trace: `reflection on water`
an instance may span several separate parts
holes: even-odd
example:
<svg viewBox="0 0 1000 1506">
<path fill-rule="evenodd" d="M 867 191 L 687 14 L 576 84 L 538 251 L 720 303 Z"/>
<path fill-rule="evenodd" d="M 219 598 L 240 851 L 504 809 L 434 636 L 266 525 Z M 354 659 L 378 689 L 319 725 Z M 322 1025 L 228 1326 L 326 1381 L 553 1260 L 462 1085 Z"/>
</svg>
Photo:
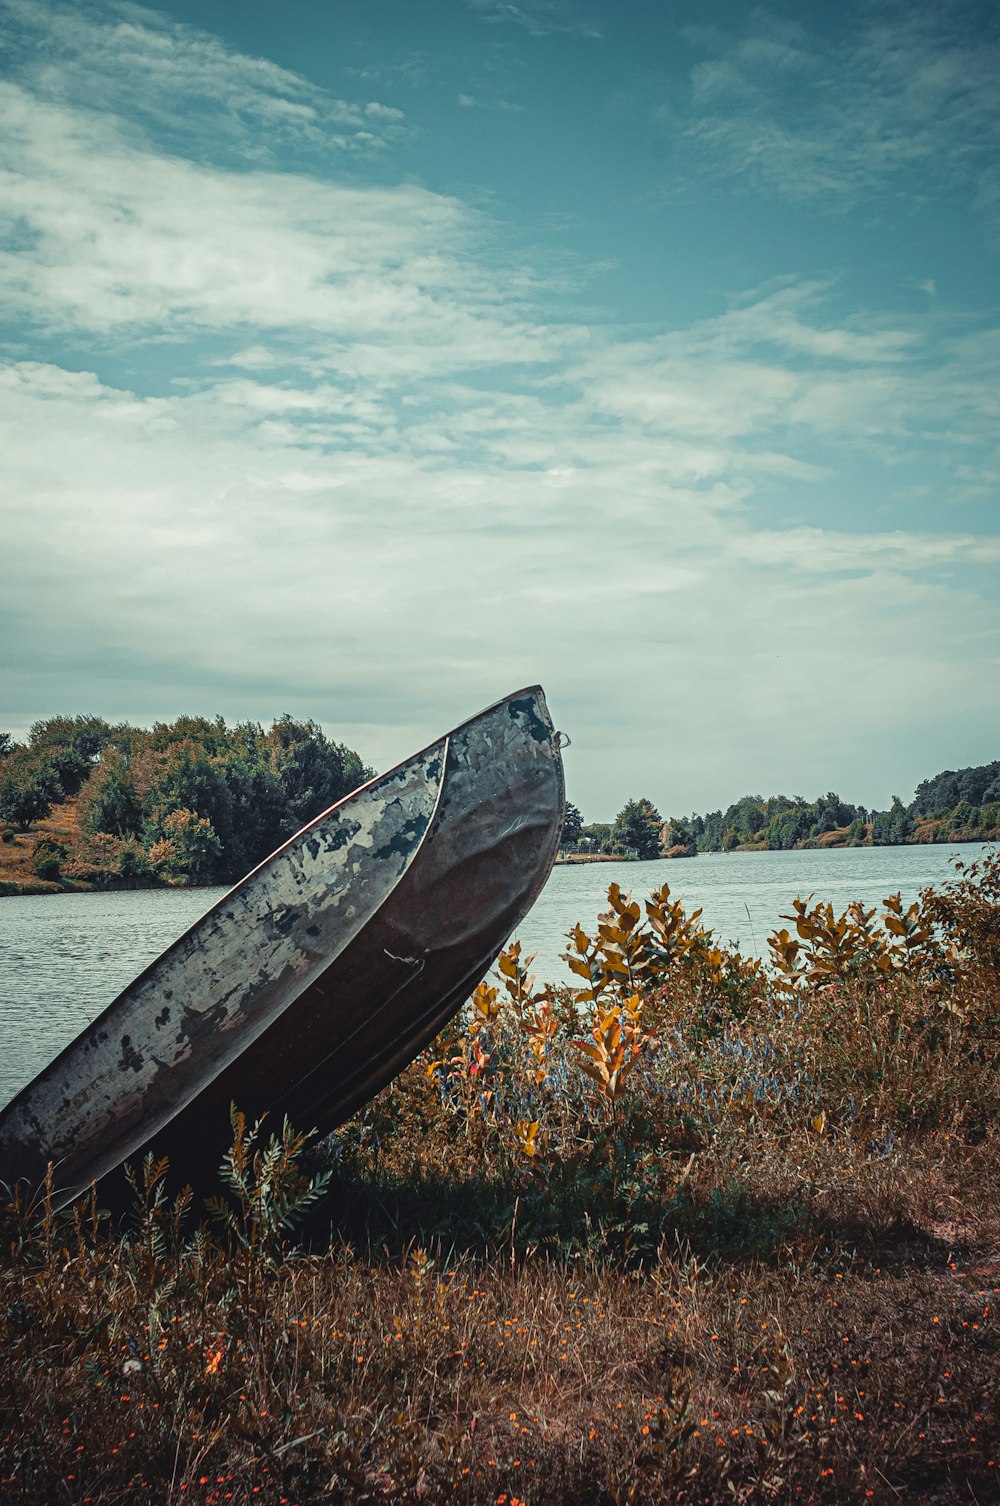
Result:
<svg viewBox="0 0 1000 1506">
<path fill-rule="evenodd" d="M 215 888 L 13 897 L 0 899 L 0 1104 L 8 1100 L 113 999 L 122 988 L 226 892 Z M 564 934 L 577 920 L 587 929 L 606 904 L 606 889 L 614 880 L 640 898 L 666 881 L 689 907 L 703 907 L 705 923 L 749 953 L 764 951 L 767 937 L 795 896 L 813 893 L 841 908 L 855 898 L 874 904 L 898 889 L 908 901 L 925 885 L 945 880 L 951 872 L 947 847 L 923 846 L 708 855 L 688 860 L 559 866 L 518 932 L 525 951 L 537 954 L 533 969 L 539 980 L 569 980 L 561 955 Z M 984 849 L 966 844 L 961 855 L 968 860 Z"/>
</svg>

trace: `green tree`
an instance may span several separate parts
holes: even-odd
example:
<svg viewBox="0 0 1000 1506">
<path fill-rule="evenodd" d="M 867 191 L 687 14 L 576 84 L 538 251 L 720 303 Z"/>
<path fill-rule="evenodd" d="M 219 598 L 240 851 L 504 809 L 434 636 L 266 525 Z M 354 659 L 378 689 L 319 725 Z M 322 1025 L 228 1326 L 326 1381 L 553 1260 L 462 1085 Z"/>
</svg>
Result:
<svg viewBox="0 0 1000 1506">
<path fill-rule="evenodd" d="M 981 809 L 981 824 L 984 840 L 995 840 L 997 835 L 1000 831 L 1000 801 L 993 800 L 984 804 Z"/>
<path fill-rule="evenodd" d="M 137 793 L 128 764 L 122 754 L 116 749 L 107 749 L 100 765 L 88 781 L 81 806 L 81 822 L 85 831 L 91 834 L 101 832 L 122 838 L 139 836 L 143 830 L 144 816 L 143 805 Z"/>
<path fill-rule="evenodd" d="M 48 764 L 35 761 L 25 750 L 18 750 L 8 762 L 0 786 L 0 820 L 11 823 L 24 832 L 35 822 L 47 816 L 53 802 L 61 793 L 58 776 Z"/>
<path fill-rule="evenodd" d="M 952 825 L 955 830 L 964 834 L 970 832 L 980 824 L 980 809 L 965 799 L 961 799 L 957 804 L 952 815 Z"/>
<path fill-rule="evenodd" d="M 682 848 L 688 853 L 692 855 L 696 852 L 696 838 L 691 826 L 685 818 L 676 817 L 669 819 L 666 831 L 661 843 L 663 848 Z"/>
<path fill-rule="evenodd" d="M 893 795 L 890 811 L 876 812 L 872 825 L 872 845 L 896 845 L 903 844 L 912 831 L 912 822 L 898 795 Z"/>
<path fill-rule="evenodd" d="M 810 823 L 809 808 L 803 803 L 791 806 L 772 817 L 768 824 L 767 833 L 767 848 L 774 850 L 786 850 L 792 848 L 796 842 L 804 839 L 808 834 Z"/>
<path fill-rule="evenodd" d="M 583 829 L 583 821 L 581 812 L 576 805 L 571 802 L 566 802 L 565 815 L 562 836 L 563 845 L 572 846 L 579 842 Z"/>
<path fill-rule="evenodd" d="M 814 837 L 845 827 L 858 815 L 857 807 L 844 802 L 834 791 L 818 797 L 811 807 L 812 820 L 809 829 L 808 835 Z"/>
<path fill-rule="evenodd" d="M 35 844 L 32 857 L 32 865 L 36 876 L 45 880 L 59 881 L 61 877 L 60 864 L 66 860 L 68 852 L 64 844 L 43 837 Z"/>
<path fill-rule="evenodd" d="M 156 875 L 140 843 L 130 838 L 121 843 L 118 861 L 118 883 L 115 887 L 138 888 L 148 887 L 156 881 Z"/>
<path fill-rule="evenodd" d="M 228 752 L 233 737 L 220 714 L 213 721 L 201 716 L 194 717 L 185 715 L 177 718 L 173 723 L 155 723 L 149 738 L 152 747 L 159 752 L 166 751 L 175 744 L 186 743 L 196 744 L 210 757 L 214 758 Z"/>
<path fill-rule="evenodd" d="M 611 830 L 611 840 L 614 847 L 622 851 L 631 851 L 641 859 L 657 858 L 660 854 L 660 840 L 663 821 L 657 810 L 648 799 L 629 800 L 616 817 Z"/>
<path fill-rule="evenodd" d="M 193 739 L 188 738 L 169 745 L 162 753 L 153 755 L 155 762 L 145 806 L 146 822 L 144 834 L 147 844 L 163 836 L 171 837 L 166 824 L 172 813 L 179 811 L 192 812 L 211 825 L 217 869 L 211 875 L 199 869 L 199 882 L 226 876 L 223 858 L 231 840 L 233 829 L 233 800 L 221 761 L 213 758 Z"/>
<path fill-rule="evenodd" d="M 75 795 L 93 770 L 95 761 L 107 738 L 109 725 L 100 718 L 87 715 L 73 717 L 59 716 L 34 723 L 30 729 L 28 747 L 29 753 L 40 762 L 48 765 L 56 775 L 60 787 L 56 798 Z"/>
<path fill-rule="evenodd" d="M 222 847 L 210 821 L 191 810 L 182 808 L 170 812 L 162 822 L 163 835 L 161 842 L 150 849 L 150 860 L 155 861 L 153 854 L 168 843 L 171 850 L 165 861 L 161 860 L 159 866 L 193 883 L 210 883 L 217 874 Z"/>
<path fill-rule="evenodd" d="M 611 827 L 610 823 L 590 823 L 582 826 L 579 839 L 580 843 L 593 850 L 600 851 L 608 851 L 610 846 Z"/>
<path fill-rule="evenodd" d="M 234 879 L 241 877 L 274 851 L 300 824 L 289 813 L 280 782 L 274 770 L 251 753 L 231 757 L 224 765 L 224 773 L 232 801 L 230 837 L 226 847 L 225 866 L 227 876 Z"/>
<path fill-rule="evenodd" d="M 727 832 L 732 829 L 735 833 L 739 843 L 751 842 L 756 833 L 767 825 L 767 815 L 762 797 L 758 795 L 746 795 L 728 808 L 723 818 L 723 824 Z"/>
<path fill-rule="evenodd" d="M 698 840 L 698 846 L 700 851 L 717 851 L 721 850 L 725 832 L 721 810 L 705 813 L 704 818 L 698 818 L 701 824 L 701 830 Z"/>
<path fill-rule="evenodd" d="M 313 721 L 296 721 L 286 714 L 272 725 L 266 739 L 272 767 L 280 782 L 291 824 L 289 835 L 370 778 L 372 773 L 352 750 L 327 738 L 320 727 Z"/>
</svg>

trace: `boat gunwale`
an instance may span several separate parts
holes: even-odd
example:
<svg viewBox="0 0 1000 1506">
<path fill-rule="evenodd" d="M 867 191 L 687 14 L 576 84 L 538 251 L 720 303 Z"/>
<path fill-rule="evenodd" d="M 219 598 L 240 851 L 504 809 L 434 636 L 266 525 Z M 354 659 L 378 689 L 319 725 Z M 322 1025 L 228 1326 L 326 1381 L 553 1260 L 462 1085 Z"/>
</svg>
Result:
<svg viewBox="0 0 1000 1506">
<path fill-rule="evenodd" d="M 442 763 L 434 804 L 423 833 L 408 862 L 381 900 L 371 911 L 368 920 L 377 914 L 417 859 L 435 822 L 444 789 L 447 754 L 452 738 L 506 704 L 530 696 L 545 696 L 540 684 L 521 689 L 499 699 L 383 772 L 375 775 L 331 804 L 294 833 L 226 891 L 117 993 L 99 1014 L 82 1027 L 65 1046 L 0 1109 L 0 1137 L 8 1122 L 27 1109 L 36 1091 L 50 1082 L 71 1055 L 78 1050 L 81 1038 L 96 1027 L 107 1024 L 126 998 L 181 948 L 183 944 L 235 895 L 246 888 L 262 872 L 336 811 L 439 749 Z M 185 1100 L 162 1124 L 162 1129 L 181 1113 L 189 1100 Z M 209 1080 L 213 1080 L 230 1064 L 224 1062 Z M 283 1013 L 284 1009 L 275 1012 L 265 1030 Z M 289 999 L 284 1008 L 292 1004 L 295 999 Z"/>
</svg>

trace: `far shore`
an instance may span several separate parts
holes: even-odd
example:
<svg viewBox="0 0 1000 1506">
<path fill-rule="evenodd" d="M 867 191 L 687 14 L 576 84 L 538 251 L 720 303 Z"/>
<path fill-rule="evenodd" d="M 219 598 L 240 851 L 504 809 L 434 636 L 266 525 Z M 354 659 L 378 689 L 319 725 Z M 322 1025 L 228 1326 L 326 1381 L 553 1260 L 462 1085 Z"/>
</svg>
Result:
<svg viewBox="0 0 1000 1506">
<path fill-rule="evenodd" d="M 611 862 L 634 861 L 630 856 L 602 853 L 564 853 L 560 852 L 555 859 L 554 866 L 576 864 Z"/>
<path fill-rule="evenodd" d="M 5 851 L 0 849 L 0 899 L 5 898 L 73 893 L 101 893 L 137 890 L 155 890 L 230 887 L 226 884 L 184 883 L 175 878 L 151 884 L 115 884 L 99 886 L 67 878 L 56 880 L 27 876 L 27 863 L 4 864 Z M 568 866 L 598 863 L 625 863 L 643 861 L 674 861 L 699 857 L 710 858 L 720 855 L 715 851 L 695 852 L 685 848 L 659 853 L 655 859 L 641 860 L 633 854 L 596 852 L 560 852 L 554 860 L 554 866 Z M 790 851 L 823 851 L 838 847 L 872 847 L 870 843 L 832 843 L 814 839 L 794 846 Z M 946 842 L 926 843 L 905 842 L 899 846 L 945 846 L 952 848 L 964 845 L 984 846 L 984 838 L 955 838 Z M 767 854 L 773 849 L 747 844 L 731 849 L 729 855 Z"/>
</svg>

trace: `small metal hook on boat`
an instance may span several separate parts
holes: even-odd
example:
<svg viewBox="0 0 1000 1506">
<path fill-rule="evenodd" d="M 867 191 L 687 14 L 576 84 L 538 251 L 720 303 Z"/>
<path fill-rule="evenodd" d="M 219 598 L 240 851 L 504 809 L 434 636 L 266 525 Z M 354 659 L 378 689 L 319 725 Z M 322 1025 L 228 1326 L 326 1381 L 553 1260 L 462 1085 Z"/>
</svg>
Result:
<svg viewBox="0 0 1000 1506">
<path fill-rule="evenodd" d="M 567 733 L 557 730 L 552 733 L 552 739 L 553 745 L 556 751 L 560 751 L 571 746 L 571 740 Z"/>
</svg>

